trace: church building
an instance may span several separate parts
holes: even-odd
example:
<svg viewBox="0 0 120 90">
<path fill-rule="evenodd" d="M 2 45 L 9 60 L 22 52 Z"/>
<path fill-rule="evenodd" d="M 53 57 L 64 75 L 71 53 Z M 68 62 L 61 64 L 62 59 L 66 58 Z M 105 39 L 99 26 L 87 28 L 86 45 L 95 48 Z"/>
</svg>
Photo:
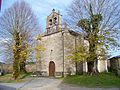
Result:
<svg viewBox="0 0 120 90">
<path fill-rule="evenodd" d="M 58 12 L 53 9 L 52 13 L 48 16 L 47 15 L 46 26 L 46 32 L 43 34 L 42 35 L 41 41 L 39 41 L 40 45 L 41 43 L 45 49 L 45 50 L 41 52 L 41 58 L 37 63 L 37 71 L 41 71 L 43 76 L 67 76 L 65 75 L 70 74 L 72 75 L 76 73 L 76 68 L 77 64 L 70 59 L 69 56 L 71 55 L 71 51 L 75 50 L 78 44 L 79 45 L 84 44 L 88 45 L 88 42 L 82 38 L 82 35 L 72 30 L 65 25 L 62 25 L 62 17 L 59 11 Z M 98 68 L 99 72 L 102 72 L 107 70 L 107 65 L 106 60 L 99 60 L 98 63 Z M 87 72 L 87 62 L 86 62 L 79 64 L 79 70 L 81 70 L 81 72 Z"/>
</svg>

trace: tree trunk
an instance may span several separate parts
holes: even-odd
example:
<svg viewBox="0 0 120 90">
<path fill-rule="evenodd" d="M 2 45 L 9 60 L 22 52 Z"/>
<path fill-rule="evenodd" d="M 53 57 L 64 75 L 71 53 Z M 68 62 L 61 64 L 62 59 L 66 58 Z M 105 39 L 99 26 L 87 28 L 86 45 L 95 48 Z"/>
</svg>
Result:
<svg viewBox="0 0 120 90">
<path fill-rule="evenodd" d="M 13 33 L 15 34 L 15 48 L 13 49 L 14 53 L 14 57 L 13 66 L 13 72 L 14 70 L 13 74 L 13 78 L 16 79 L 18 78 L 20 70 L 19 69 L 19 65 L 20 57 L 19 59 L 20 55 L 20 47 L 19 49 L 20 42 L 19 33 L 17 32 Z"/>
<path fill-rule="evenodd" d="M 89 63 L 88 61 L 88 74 L 92 74 L 93 69 L 94 65 L 94 61 L 90 61 Z"/>
<path fill-rule="evenodd" d="M 20 72 L 23 73 L 27 73 L 26 68 L 25 69 L 26 64 L 25 61 L 23 61 L 19 64 L 20 66 Z"/>
<path fill-rule="evenodd" d="M 76 74 L 78 75 L 82 75 L 83 73 L 83 62 L 77 62 L 76 65 Z"/>
<path fill-rule="evenodd" d="M 19 74 L 19 61 L 18 63 L 17 58 L 15 58 L 13 64 L 13 78 L 16 80 L 18 78 Z"/>
<path fill-rule="evenodd" d="M 95 40 L 93 37 L 94 36 L 90 36 L 93 38 L 91 39 L 89 39 L 89 49 L 90 57 L 87 59 L 89 59 L 88 62 L 88 72 L 91 76 L 94 72 L 95 74 L 95 72 L 97 68 L 97 63 L 95 63 L 96 65 L 94 67 L 94 62 L 97 61 L 96 49 Z M 97 69 L 97 71 L 98 71 L 98 70 Z"/>
</svg>

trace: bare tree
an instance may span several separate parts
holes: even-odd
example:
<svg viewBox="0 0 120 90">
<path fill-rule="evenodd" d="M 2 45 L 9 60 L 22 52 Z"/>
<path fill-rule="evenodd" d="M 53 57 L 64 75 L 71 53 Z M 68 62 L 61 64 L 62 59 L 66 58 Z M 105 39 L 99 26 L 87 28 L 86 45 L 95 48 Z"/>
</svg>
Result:
<svg viewBox="0 0 120 90">
<path fill-rule="evenodd" d="M 20 72 L 25 72 L 25 68 L 26 60 L 28 60 L 30 55 L 31 50 L 33 42 L 34 42 L 33 39 L 35 34 L 34 32 L 38 30 L 38 23 L 36 18 L 30 7 L 26 2 L 22 1 L 23 2 L 15 2 L 11 7 L 6 10 L 0 18 L 0 25 L 1 35 L 4 39 L 5 40 L 6 40 L 4 44 L 6 50 L 7 51 L 12 54 L 11 58 L 13 59 L 13 71 L 14 69 L 13 76 L 15 80 L 19 75 Z"/>
<path fill-rule="evenodd" d="M 101 48 L 102 50 L 104 49 L 105 51 L 109 49 L 109 50 L 119 46 L 118 41 L 119 30 L 120 20 L 120 4 L 119 0 L 74 0 L 70 7 L 67 10 L 68 15 L 66 19 L 66 20 L 70 26 L 75 28 L 84 34 L 85 38 L 86 39 L 88 40 L 90 45 L 89 46 L 89 56 L 88 61 L 90 61 L 90 69 L 91 67 L 90 71 L 92 71 L 91 69 L 92 69 L 94 61 L 97 61 L 94 59 L 97 59 L 100 54 L 96 53 L 97 47 Z"/>
</svg>

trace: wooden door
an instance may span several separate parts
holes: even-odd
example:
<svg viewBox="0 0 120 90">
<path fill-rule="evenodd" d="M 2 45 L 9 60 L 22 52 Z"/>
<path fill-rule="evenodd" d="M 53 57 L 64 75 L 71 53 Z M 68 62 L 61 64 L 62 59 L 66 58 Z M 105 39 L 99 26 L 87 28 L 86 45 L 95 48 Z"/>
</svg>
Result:
<svg viewBox="0 0 120 90">
<path fill-rule="evenodd" d="M 52 61 L 50 61 L 49 66 L 49 76 L 55 76 L 55 63 Z"/>
</svg>

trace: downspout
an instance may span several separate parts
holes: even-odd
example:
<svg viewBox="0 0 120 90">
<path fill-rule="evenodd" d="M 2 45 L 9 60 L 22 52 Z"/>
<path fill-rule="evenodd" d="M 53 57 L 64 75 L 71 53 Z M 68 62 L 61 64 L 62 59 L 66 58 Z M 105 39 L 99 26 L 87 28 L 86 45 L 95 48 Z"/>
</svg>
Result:
<svg viewBox="0 0 120 90">
<path fill-rule="evenodd" d="M 64 31 L 62 31 L 62 43 L 63 55 L 63 78 L 64 76 Z"/>
<path fill-rule="evenodd" d="M 75 51 L 77 54 L 77 50 L 76 45 L 77 45 L 76 36 L 75 37 Z M 77 63 L 78 62 L 75 62 L 76 70 L 76 76 L 78 74 Z"/>
</svg>

